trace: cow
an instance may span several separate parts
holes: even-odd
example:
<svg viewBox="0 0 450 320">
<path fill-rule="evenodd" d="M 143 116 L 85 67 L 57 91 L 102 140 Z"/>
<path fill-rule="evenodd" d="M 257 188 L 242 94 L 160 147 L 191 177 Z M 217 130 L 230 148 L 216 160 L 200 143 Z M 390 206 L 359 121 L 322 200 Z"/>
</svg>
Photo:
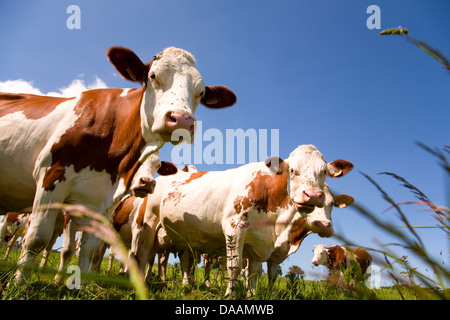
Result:
<svg viewBox="0 0 450 320">
<path fill-rule="evenodd" d="M 350 248 L 339 245 L 336 245 L 329 247 L 322 245 L 316 245 L 314 251 L 313 249 L 314 256 L 311 263 L 315 266 L 323 265 L 327 267 L 329 271 L 329 275 L 328 279 L 332 281 L 340 281 L 344 275 L 343 270 L 349 270 L 353 281 L 354 278 L 361 279 L 365 279 L 367 276 L 367 270 L 373 260 L 371 256 L 364 248 Z"/>
<path fill-rule="evenodd" d="M 139 209 L 140 214 L 136 216 L 131 227 L 131 234 L 130 255 L 136 259 L 141 272 L 144 272 L 147 264 L 150 264 L 149 270 L 146 274 L 146 280 L 149 280 L 151 276 L 151 267 L 157 253 L 159 256 L 159 273 L 161 278 L 165 280 L 165 268 L 167 264 L 168 255 L 172 252 L 175 253 L 179 251 L 173 244 L 168 237 L 165 231 L 161 226 L 159 216 L 159 207 L 162 197 L 162 193 L 171 181 L 180 174 L 198 172 L 194 165 L 185 166 L 182 170 L 178 170 L 174 165 L 170 169 L 170 174 L 161 175 L 156 178 L 156 186 L 154 192 L 147 195 L 145 201 L 141 203 L 142 209 Z"/>
<path fill-rule="evenodd" d="M 282 245 L 289 241 L 290 231 L 288 227 L 296 212 L 305 216 L 317 207 L 323 207 L 325 198 L 323 190 L 326 176 L 341 177 L 354 168 L 351 162 L 341 159 L 328 163 L 323 159 L 323 155 L 312 145 L 301 145 L 294 150 L 286 160 L 276 157 L 270 157 L 264 162 L 251 163 L 226 171 L 185 173 L 181 172 L 164 188 L 159 208 L 162 225 L 175 245 L 186 252 L 215 254 L 220 253 L 227 256 L 228 285 L 226 295 L 230 295 L 242 268 L 243 254 L 262 262 L 270 259 Z M 189 284 L 188 276 L 185 272 L 182 283 Z"/>
<path fill-rule="evenodd" d="M 194 133 L 194 113 L 199 103 L 211 108 L 221 108 L 233 105 L 236 100 L 235 93 L 223 86 L 206 87 L 195 65 L 195 59 L 191 54 L 181 49 L 170 47 L 154 57 L 152 61 L 144 64 L 132 50 L 122 47 L 112 47 L 107 52 L 107 58 L 125 79 L 144 85 L 136 89 L 95 89 L 82 92 L 79 96 L 68 98 L 22 94 L 0 93 L 0 160 L 4 165 L 0 167 L 0 210 L 2 214 L 32 206 L 33 212 L 27 238 L 24 243 L 24 253 L 18 263 L 27 269 L 50 240 L 58 211 L 47 206 L 52 203 L 81 204 L 94 211 L 110 215 L 116 202 L 129 190 L 133 175 L 148 156 L 161 148 L 165 142 L 180 143 L 184 136 L 172 139 L 171 134 L 176 131 L 188 132 L 192 137 Z M 88 253 L 78 262 L 82 273 L 89 270 L 91 253 L 101 240 L 97 239 L 80 248 Z M 86 224 L 90 220 L 78 219 L 77 224 Z M 18 270 L 16 279 L 22 279 L 22 271 Z M 96 239 L 92 234 L 85 237 Z"/>
<path fill-rule="evenodd" d="M 13 212 L 9 212 L 5 215 L 1 216 L 0 221 L 0 248 L 3 246 L 4 242 L 7 242 L 6 247 L 6 251 L 3 259 L 7 259 L 11 251 L 19 238 L 23 236 L 25 230 L 29 220 L 29 213 Z"/>
<path fill-rule="evenodd" d="M 309 235 L 313 233 L 317 234 L 321 237 L 331 237 L 333 233 L 333 224 L 331 214 L 333 207 L 342 208 L 352 204 L 354 201 L 353 197 L 344 194 L 334 196 L 329 189 L 329 187 L 326 182 L 324 186 L 325 204 L 322 208 L 316 207 L 313 212 L 304 217 L 297 213 L 289 226 L 291 228 L 289 241 L 282 245 L 273 256 L 272 259 L 267 261 L 268 270 L 269 288 L 272 288 L 275 283 L 277 277 L 279 265 L 282 262 L 290 255 L 296 252 L 305 238 Z M 256 287 L 257 277 L 262 273 L 262 263 L 251 258 L 249 258 L 248 264 L 249 266 L 246 271 L 246 277 L 249 294 L 253 294 Z M 205 279 L 209 279 L 208 273 L 211 268 L 212 259 L 204 254 L 205 268 Z"/>
</svg>

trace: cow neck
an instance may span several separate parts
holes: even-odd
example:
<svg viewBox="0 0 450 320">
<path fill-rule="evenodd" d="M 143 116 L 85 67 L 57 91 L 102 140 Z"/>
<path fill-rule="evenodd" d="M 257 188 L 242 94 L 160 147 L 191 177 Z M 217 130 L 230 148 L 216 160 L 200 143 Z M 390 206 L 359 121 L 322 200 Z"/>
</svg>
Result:
<svg viewBox="0 0 450 320">
<path fill-rule="evenodd" d="M 73 126 L 64 133 L 58 142 L 51 147 L 52 161 L 50 168 L 46 170 L 43 187 L 47 190 L 53 190 L 56 182 L 65 180 L 65 169 L 72 165 L 76 173 L 86 168 L 99 172 L 106 171 L 109 175 L 113 184 L 123 178 L 125 186 L 129 188 L 133 176 L 139 167 L 139 159 L 145 143 L 142 135 L 140 109 L 143 96 L 146 86 L 138 89 L 131 89 L 123 96 L 124 89 L 99 89 L 83 92 L 74 109 L 75 114 L 79 115 Z"/>
<path fill-rule="evenodd" d="M 294 224 L 291 231 L 291 236 L 290 243 L 295 245 L 300 246 L 305 237 L 311 233 L 312 232 L 308 229 L 307 224 L 305 218 L 301 218 L 299 222 Z"/>
</svg>

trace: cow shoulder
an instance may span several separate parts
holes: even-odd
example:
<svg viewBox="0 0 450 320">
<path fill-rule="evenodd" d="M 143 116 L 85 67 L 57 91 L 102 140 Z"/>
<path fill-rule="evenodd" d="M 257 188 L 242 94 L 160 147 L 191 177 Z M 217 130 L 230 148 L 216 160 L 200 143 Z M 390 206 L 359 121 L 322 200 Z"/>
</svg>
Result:
<svg viewBox="0 0 450 320">
<path fill-rule="evenodd" d="M 121 227 L 128 222 L 129 218 L 134 206 L 134 202 L 136 199 L 136 197 L 132 196 L 120 201 L 116 206 L 114 210 L 113 217 L 113 227 L 114 227 L 116 231 L 120 231 Z"/>
<path fill-rule="evenodd" d="M 305 217 L 297 220 L 295 220 L 291 229 L 290 242 L 291 247 L 288 254 L 289 255 L 296 252 L 304 239 L 308 234 L 308 230 Z"/>
</svg>

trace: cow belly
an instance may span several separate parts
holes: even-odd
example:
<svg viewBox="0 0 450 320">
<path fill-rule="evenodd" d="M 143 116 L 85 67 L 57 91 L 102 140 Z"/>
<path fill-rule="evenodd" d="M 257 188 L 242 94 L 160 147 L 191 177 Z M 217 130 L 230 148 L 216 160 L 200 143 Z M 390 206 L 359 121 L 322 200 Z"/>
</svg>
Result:
<svg viewBox="0 0 450 320">
<path fill-rule="evenodd" d="M 82 204 L 90 209 L 103 214 L 107 213 L 110 214 L 115 203 L 113 198 L 119 182 L 112 184 L 110 175 L 104 170 L 100 172 L 87 168 L 83 169 L 79 172 L 75 172 L 73 165 L 66 168 L 66 179 L 63 184 L 67 184 L 67 188 L 63 188 L 69 192 L 64 199 L 65 203 L 78 204 Z"/>
<path fill-rule="evenodd" d="M 225 238 L 220 223 L 210 221 L 210 220 L 192 213 L 193 212 L 185 212 L 181 213 L 176 210 L 169 216 L 163 214 L 161 215 L 164 228 L 172 241 L 176 247 L 186 249 L 192 248 L 204 252 L 213 252 L 225 248 Z"/>
<path fill-rule="evenodd" d="M 171 205 L 161 205 L 160 210 L 160 218 L 169 236 L 177 247 L 182 248 L 189 249 L 189 247 L 206 252 L 211 252 L 225 247 L 225 240 L 222 228 L 222 212 L 219 205 L 213 209 L 210 202 L 203 201 L 201 197 L 196 199 L 195 195 L 186 195 L 184 199 L 175 206 Z"/>
</svg>

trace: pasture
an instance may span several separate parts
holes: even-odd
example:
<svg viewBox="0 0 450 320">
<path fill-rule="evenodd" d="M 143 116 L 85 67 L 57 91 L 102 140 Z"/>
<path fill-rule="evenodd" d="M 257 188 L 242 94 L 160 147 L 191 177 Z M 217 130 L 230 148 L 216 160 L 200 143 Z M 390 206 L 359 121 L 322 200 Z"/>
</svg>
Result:
<svg viewBox="0 0 450 320">
<path fill-rule="evenodd" d="M 13 277 L 16 267 L 15 262 L 18 258 L 18 252 L 12 252 L 8 260 L 0 260 L 0 278 L 4 288 L 1 298 L 6 300 L 136 300 L 136 291 L 126 276 L 118 274 L 119 266 L 118 260 L 114 260 L 113 271 L 110 275 L 105 272 L 109 259 L 103 258 L 102 271 L 86 278 L 80 289 L 69 289 L 66 284 L 54 284 L 53 279 L 59 263 L 59 254 L 52 252 L 47 268 L 38 272 L 33 272 L 27 284 L 6 287 L 6 282 Z M 276 284 L 277 290 L 271 291 L 267 289 L 267 275 L 263 274 L 258 282 L 255 297 L 247 297 L 244 288 L 238 291 L 235 298 L 241 300 L 357 300 L 366 299 L 389 300 L 416 300 L 420 298 L 408 287 L 399 285 L 374 289 L 363 287 L 345 288 L 339 284 L 335 284 L 324 281 L 315 281 L 305 280 L 297 276 L 284 275 L 279 277 Z M 223 279 L 218 269 L 213 269 L 211 273 L 211 283 L 212 287 L 208 289 L 203 286 L 204 267 L 197 267 L 195 271 L 196 285 L 189 289 L 181 286 L 181 274 L 179 264 L 169 265 L 167 286 L 163 286 L 155 280 L 148 284 L 148 298 L 152 300 L 223 300 L 226 287 L 226 279 Z M 75 256 L 69 264 L 76 265 L 77 261 Z M 0 249 L 0 255 L 4 254 L 5 248 Z M 156 264 L 153 271 L 156 272 Z"/>
<path fill-rule="evenodd" d="M 267 274 L 263 274 L 258 280 L 255 295 L 248 296 L 243 279 L 231 297 L 225 297 L 227 278 L 216 268 L 211 270 L 211 288 L 204 288 L 204 267 L 195 266 L 195 284 L 189 287 L 183 286 L 180 264 L 168 265 L 167 280 L 165 286 L 156 279 L 144 284 L 141 278 L 131 273 L 130 277 L 117 274 L 120 267 L 119 262 L 115 259 L 111 273 L 106 273 L 108 258 L 104 257 L 99 272 L 81 278 L 81 285 L 79 289 L 71 289 L 67 281 L 63 284 L 54 284 L 53 279 L 59 264 L 60 254 L 56 252 L 51 253 L 46 269 L 37 270 L 38 258 L 30 272 L 31 276 L 24 285 L 7 285 L 17 270 L 20 250 L 13 251 L 7 259 L 0 259 L 0 281 L 1 299 L 6 300 L 134 300 L 139 299 L 162 300 L 221 300 L 226 299 L 251 300 L 424 300 L 437 299 L 446 300 L 450 299 L 450 291 L 448 287 L 450 276 L 449 270 L 445 262 L 429 255 L 416 228 L 426 227 L 412 225 L 402 204 L 394 202 L 386 191 L 367 175 L 366 177 L 379 191 L 383 199 L 395 208 L 397 221 L 391 222 L 382 221 L 375 213 L 358 203 L 353 207 L 363 216 L 396 240 L 395 246 L 405 249 L 399 254 L 391 250 L 391 244 L 383 244 L 380 249 L 367 249 L 383 257 L 375 262 L 384 267 L 394 282 L 393 286 L 370 289 L 361 283 L 318 281 L 305 280 L 300 272 L 293 272 L 286 274 L 279 274 L 275 286 L 276 290 L 269 290 Z M 411 203 L 415 209 L 426 206 L 431 209 L 427 213 L 438 224 L 427 227 L 435 229 L 435 234 L 448 238 L 449 230 L 449 208 L 435 206 L 420 189 L 403 178 L 392 173 L 383 173 L 393 177 L 402 187 L 414 194 L 417 200 Z M 124 249 L 123 244 L 106 219 L 101 216 L 89 230 L 119 249 Z M 445 169 L 450 172 L 447 159 L 448 149 L 434 149 L 420 145 L 426 151 L 432 154 Z M 410 262 L 411 257 L 421 259 L 427 272 L 423 272 Z M 351 246 L 358 246 L 351 240 L 335 233 L 334 237 Z M 69 265 L 78 265 L 78 258 L 73 256 Z M 81 210 L 78 214 L 92 214 L 95 220 L 96 214 Z M 0 252 L 2 258 L 6 250 L 4 246 Z M 153 267 L 153 274 L 157 273 L 156 263 Z M 398 226 L 400 221 L 403 225 L 402 229 Z M 120 256 L 127 257 L 126 251 Z"/>
</svg>

